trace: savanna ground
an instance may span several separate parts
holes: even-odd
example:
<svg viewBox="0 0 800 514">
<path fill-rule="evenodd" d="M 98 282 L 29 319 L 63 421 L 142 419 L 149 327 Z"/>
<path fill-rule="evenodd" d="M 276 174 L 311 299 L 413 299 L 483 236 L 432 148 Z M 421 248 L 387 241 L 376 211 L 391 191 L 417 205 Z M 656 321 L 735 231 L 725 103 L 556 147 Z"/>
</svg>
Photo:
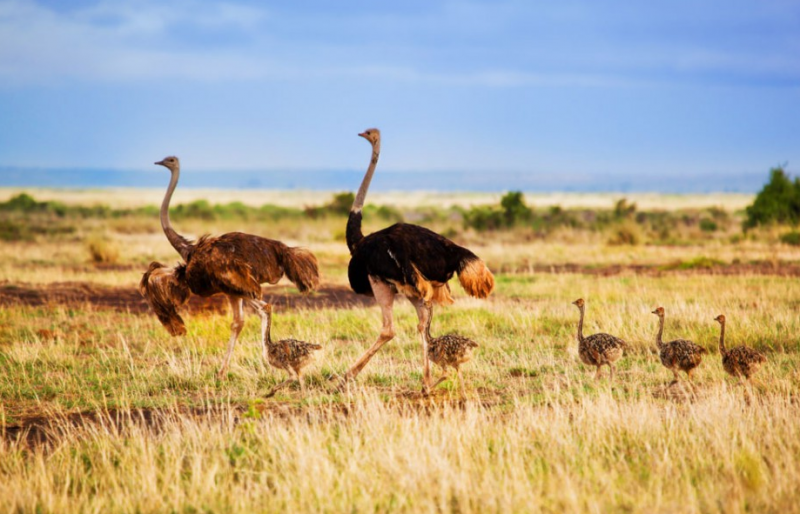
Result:
<svg viewBox="0 0 800 514">
<path fill-rule="evenodd" d="M 800 248 L 779 242 L 780 228 L 741 232 L 741 211 L 751 197 L 631 197 L 620 205 L 618 195 L 527 197 L 535 212 L 523 222 L 488 230 L 470 210 L 497 204 L 501 196 L 376 195 L 377 207 L 365 212 L 365 234 L 400 218 L 428 225 L 476 251 L 496 273 L 497 289 L 488 302 L 469 299 L 453 281 L 456 305 L 435 309 L 433 335 L 457 331 L 481 343 L 473 361 L 462 368 L 467 396 L 461 399 L 456 382 L 445 381 L 430 398 L 420 396 L 421 352 L 413 307 L 402 299 L 395 304 L 397 337 L 383 348 L 346 393 L 336 393 L 328 379 L 342 373 L 378 335 L 381 314 L 371 301 L 348 292 L 343 209 L 314 210 L 333 196 L 320 193 L 292 200 L 308 209 L 282 212 L 287 194 L 243 195 L 251 200 L 221 209 L 176 195 L 173 222 L 186 235 L 243 230 L 311 248 L 321 261 L 322 285 L 319 293 L 303 298 L 285 281 L 263 290 L 276 307 L 273 335 L 320 342 L 325 350 L 306 377 L 307 395 L 295 387 L 264 397 L 285 376 L 259 360 L 257 317 L 249 317 L 225 380 L 214 378 L 229 334 L 230 317 L 224 301 L 193 301 L 186 314 L 188 335 L 171 339 L 134 290 L 148 261 L 177 262 L 158 226 L 156 193 L 130 190 L 99 193 L 32 191 L 33 198 L 0 209 L 0 487 L 0 503 L 7 512 L 129 512 L 390 511 L 797 512 L 800 477 L 799 363 Z M 608 332 L 624 338 L 631 345 L 612 384 L 578 361 L 575 334 L 579 311 L 569 303 L 581 296 L 588 302 L 585 333 Z M 681 384 L 668 388 L 671 376 L 654 353 L 657 318 L 649 312 L 661 304 L 667 311 L 665 339 L 689 338 L 710 350 L 696 376 L 695 390 Z M 769 361 L 749 387 L 723 374 L 717 345 L 719 327 L 712 319 L 722 312 L 728 317 L 728 345 L 745 343 L 764 352 Z M 223 203 L 237 194 L 226 192 L 207 196 Z M 18 194 L 5 190 L 0 202 Z"/>
</svg>

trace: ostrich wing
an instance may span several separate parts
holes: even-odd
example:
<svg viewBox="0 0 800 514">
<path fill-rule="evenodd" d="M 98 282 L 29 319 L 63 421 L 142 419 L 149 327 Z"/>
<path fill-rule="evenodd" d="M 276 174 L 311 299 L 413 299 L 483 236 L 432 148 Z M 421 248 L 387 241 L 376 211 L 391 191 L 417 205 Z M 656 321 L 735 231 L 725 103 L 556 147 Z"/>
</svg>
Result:
<svg viewBox="0 0 800 514">
<path fill-rule="evenodd" d="M 204 237 L 199 240 L 186 267 L 186 278 L 193 293 L 203 297 L 219 293 L 251 298 L 261 298 L 261 283 L 277 284 L 284 272 L 280 258 L 287 247 L 282 243 L 253 235 L 235 232 L 216 237 Z"/>
<path fill-rule="evenodd" d="M 389 281 L 416 287 L 419 273 L 426 280 L 445 284 L 460 269 L 463 259 L 475 256 L 468 250 L 426 228 L 407 224 L 399 223 L 367 236 L 361 240 L 354 249 L 348 271 L 351 286 L 357 294 L 372 294 L 367 276 L 371 275 Z"/>
</svg>

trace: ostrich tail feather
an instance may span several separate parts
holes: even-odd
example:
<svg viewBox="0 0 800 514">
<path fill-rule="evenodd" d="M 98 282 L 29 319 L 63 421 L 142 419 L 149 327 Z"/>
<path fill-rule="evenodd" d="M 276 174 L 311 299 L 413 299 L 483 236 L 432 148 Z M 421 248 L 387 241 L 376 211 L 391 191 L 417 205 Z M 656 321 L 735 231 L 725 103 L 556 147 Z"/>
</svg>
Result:
<svg viewBox="0 0 800 514">
<path fill-rule="evenodd" d="M 282 257 L 282 264 L 287 277 L 298 289 L 302 293 L 310 292 L 315 290 L 319 283 L 319 274 L 317 260 L 313 253 L 303 248 L 287 248 Z"/>
<path fill-rule="evenodd" d="M 495 283 L 493 275 L 483 261 L 476 257 L 469 257 L 462 262 L 462 267 L 458 274 L 459 280 L 464 290 L 471 296 L 482 299 L 486 298 L 492 293 Z"/>
</svg>

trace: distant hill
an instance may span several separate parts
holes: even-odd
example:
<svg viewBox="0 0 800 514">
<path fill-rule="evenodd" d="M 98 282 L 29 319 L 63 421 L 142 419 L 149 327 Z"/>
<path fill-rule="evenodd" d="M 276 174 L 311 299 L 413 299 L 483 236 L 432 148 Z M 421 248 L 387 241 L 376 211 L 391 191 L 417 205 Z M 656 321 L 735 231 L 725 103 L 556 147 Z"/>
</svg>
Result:
<svg viewBox="0 0 800 514">
<path fill-rule="evenodd" d="M 374 177 L 372 188 L 376 191 L 470 191 L 489 192 L 515 190 L 536 192 L 555 191 L 578 192 L 614 191 L 623 192 L 639 192 L 648 191 L 670 193 L 736 192 L 753 193 L 760 189 L 766 177 L 765 171 L 759 171 L 734 175 L 709 174 L 701 175 L 661 174 L 655 177 L 645 175 L 631 176 L 608 174 L 595 174 L 496 172 L 486 173 L 381 171 Z M 324 170 L 269 170 L 255 171 L 184 171 L 181 177 L 181 188 L 272 189 L 351 190 L 357 189 L 364 171 Z M 74 169 L 0 167 L 0 187 L 66 187 L 87 188 L 120 187 L 163 187 L 166 183 L 167 171 L 160 170 Z"/>
</svg>

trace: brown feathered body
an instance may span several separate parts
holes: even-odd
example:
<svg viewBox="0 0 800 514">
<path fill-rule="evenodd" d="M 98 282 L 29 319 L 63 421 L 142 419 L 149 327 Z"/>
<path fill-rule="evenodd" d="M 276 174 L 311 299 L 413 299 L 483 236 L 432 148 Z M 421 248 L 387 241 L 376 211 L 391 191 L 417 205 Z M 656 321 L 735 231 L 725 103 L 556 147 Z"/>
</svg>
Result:
<svg viewBox="0 0 800 514">
<path fill-rule="evenodd" d="M 428 355 L 430 360 L 445 370 L 449 367 L 458 370 L 459 366 L 471 360 L 473 350 L 479 346 L 477 343 L 466 337 L 455 334 L 448 334 L 433 338 L 429 338 Z"/>
<path fill-rule="evenodd" d="M 290 375 L 289 379 L 276 386 L 268 396 L 270 396 L 289 383 L 296 380 L 304 391 L 304 383 L 302 377 L 303 369 L 314 361 L 316 352 L 322 349 L 321 345 L 289 338 L 273 342 L 271 337 L 271 314 L 267 319 L 265 335 L 267 351 L 267 359 L 270 365 L 276 368 L 285 370 Z M 266 308 L 270 314 L 272 313 L 272 305 Z"/>
<path fill-rule="evenodd" d="M 572 303 L 579 308 L 580 314 L 577 333 L 577 338 L 579 345 L 578 350 L 579 356 L 582 362 L 587 365 L 597 367 L 595 378 L 599 377 L 600 370 L 601 366 L 605 365 L 609 366 L 611 373 L 611 377 L 613 380 L 614 367 L 614 363 L 622 357 L 627 346 L 626 342 L 620 338 L 606 333 L 600 333 L 584 336 L 582 331 L 585 312 L 585 301 L 581 298 Z"/>
<path fill-rule="evenodd" d="M 190 252 L 185 267 L 185 279 L 192 293 L 204 297 L 220 293 L 246 298 L 261 298 L 261 284 L 275 284 L 285 275 L 295 284 L 300 292 L 312 291 L 317 287 L 319 278 L 317 261 L 313 254 L 305 249 L 289 247 L 282 242 L 240 232 L 233 232 L 214 237 L 204 236 L 194 246 Z"/>
<path fill-rule="evenodd" d="M 274 342 L 268 341 L 268 361 L 270 365 L 276 368 L 285 370 L 291 374 L 293 372 L 299 375 L 302 373 L 302 369 L 314 361 L 314 352 L 318 351 L 322 349 L 321 345 L 289 338 Z"/>
<path fill-rule="evenodd" d="M 664 343 L 658 344 L 659 352 L 659 357 L 663 365 L 671 370 L 681 370 L 691 375 L 692 370 L 701 364 L 703 355 L 707 353 L 706 349 L 688 340 L 680 339 Z"/>
<path fill-rule="evenodd" d="M 447 368 L 453 368 L 458 376 L 459 388 L 462 394 L 464 393 L 463 381 L 461 377 L 460 366 L 465 363 L 469 362 L 472 358 L 473 350 L 479 346 L 477 343 L 466 337 L 455 334 L 447 334 L 437 337 L 432 337 L 430 333 L 430 328 L 432 320 L 432 309 L 430 314 L 427 318 L 424 333 L 427 343 L 427 353 L 428 359 L 442 368 L 443 373 L 436 383 L 431 386 L 434 387 L 443 381 L 447 379 Z"/>
<path fill-rule="evenodd" d="M 757 372 L 766 361 L 766 357 L 761 353 L 751 348 L 744 346 L 738 346 L 726 351 L 722 356 L 722 364 L 726 372 L 735 377 L 743 376 L 748 379 Z"/>
<path fill-rule="evenodd" d="M 672 371 L 676 382 L 678 378 L 678 371 L 682 371 L 686 373 L 691 380 L 693 372 L 701 363 L 703 356 L 708 353 L 706 349 L 689 340 L 679 339 L 664 343 L 662 339 L 664 324 L 665 313 L 663 307 L 659 307 L 652 312 L 659 317 L 659 330 L 656 337 L 656 342 L 661 363 L 667 368 Z"/>
<path fill-rule="evenodd" d="M 604 333 L 597 333 L 583 338 L 579 344 L 579 357 L 586 365 L 601 367 L 599 366 L 612 364 L 623 356 L 626 343 L 620 338 Z"/>
<path fill-rule="evenodd" d="M 313 291 L 317 286 L 319 279 L 317 260 L 314 255 L 305 249 L 289 247 L 282 242 L 244 233 L 234 232 L 215 237 L 204 236 L 187 251 L 188 262 L 170 269 L 157 262 L 152 262 L 140 283 L 140 292 L 147 300 L 164 326 L 173 335 L 181 335 L 186 332 L 183 320 L 176 310 L 188 301 L 189 293 L 204 297 L 220 293 L 237 298 L 261 300 L 261 283 L 276 284 L 285 274 L 301 292 Z"/>
<path fill-rule="evenodd" d="M 749 380 L 751 376 L 755 374 L 766 361 L 766 357 L 760 352 L 746 346 L 738 346 L 727 350 L 725 344 L 725 330 L 726 320 L 724 315 L 719 315 L 715 320 L 719 322 L 721 326 L 719 345 L 720 353 L 724 370 L 733 377 L 743 377 Z"/>
</svg>

